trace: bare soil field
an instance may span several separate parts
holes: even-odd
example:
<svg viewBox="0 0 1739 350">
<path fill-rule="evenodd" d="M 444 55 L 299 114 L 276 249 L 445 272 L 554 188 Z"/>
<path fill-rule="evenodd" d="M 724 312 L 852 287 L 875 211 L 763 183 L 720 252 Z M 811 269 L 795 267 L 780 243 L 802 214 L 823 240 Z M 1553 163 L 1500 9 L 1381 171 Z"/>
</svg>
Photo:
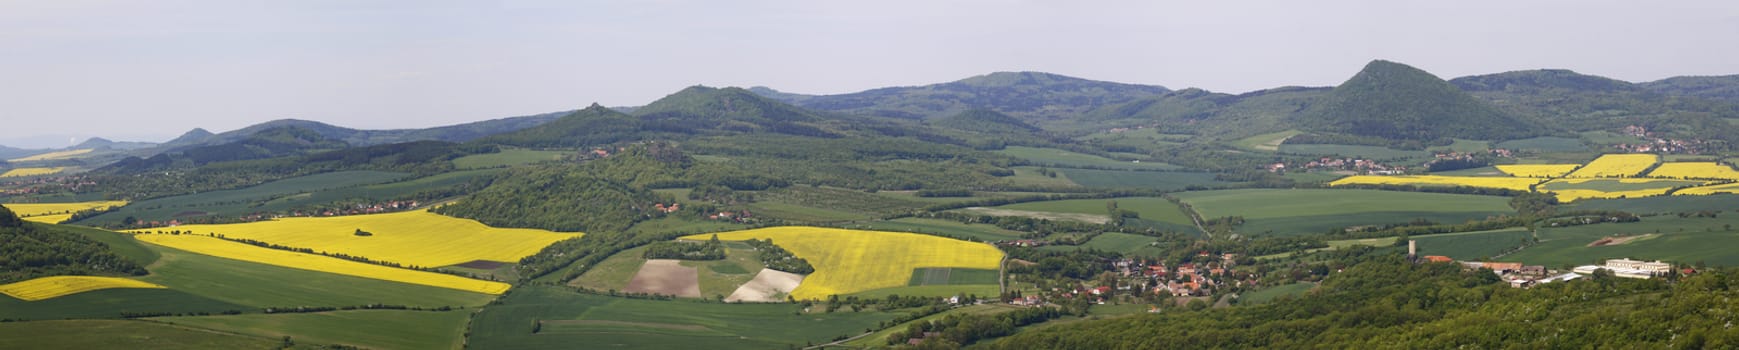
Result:
<svg viewBox="0 0 1739 350">
<path fill-rule="evenodd" d="M 747 302 L 775 302 L 783 300 L 777 297 L 786 294 L 798 287 L 805 276 L 797 274 L 769 269 L 762 269 L 755 278 L 740 287 L 724 300 L 728 302 L 742 301 Z"/>
<path fill-rule="evenodd" d="M 681 266 L 679 260 L 665 259 L 652 259 L 647 261 L 624 289 L 625 292 L 638 293 L 648 293 L 695 298 L 702 297 L 699 287 L 698 272 L 697 268 Z"/>
</svg>

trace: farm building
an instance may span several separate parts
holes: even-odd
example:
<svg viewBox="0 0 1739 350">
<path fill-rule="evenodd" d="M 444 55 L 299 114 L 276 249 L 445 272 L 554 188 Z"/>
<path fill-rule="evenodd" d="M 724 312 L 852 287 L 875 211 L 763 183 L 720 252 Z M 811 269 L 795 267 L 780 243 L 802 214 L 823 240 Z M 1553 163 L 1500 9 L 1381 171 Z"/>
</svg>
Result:
<svg viewBox="0 0 1739 350">
<path fill-rule="evenodd" d="M 1671 265 L 1660 261 L 1648 262 L 1623 258 L 1607 260 L 1605 265 L 1589 265 L 1576 267 L 1572 271 L 1582 274 L 1593 274 L 1596 270 L 1605 269 L 1612 271 L 1616 277 L 1638 278 L 1645 279 L 1665 274 L 1671 271 Z"/>
</svg>

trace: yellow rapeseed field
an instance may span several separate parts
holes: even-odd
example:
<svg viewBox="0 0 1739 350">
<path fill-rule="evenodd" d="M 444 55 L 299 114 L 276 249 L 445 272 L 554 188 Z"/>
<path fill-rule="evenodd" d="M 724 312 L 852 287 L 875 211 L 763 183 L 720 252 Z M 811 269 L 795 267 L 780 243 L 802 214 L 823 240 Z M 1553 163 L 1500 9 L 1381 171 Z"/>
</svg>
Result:
<svg viewBox="0 0 1739 350">
<path fill-rule="evenodd" d="M 1696 187 L 1683 189 L 1675 193 L 1675 195 L 1707 195 L 1723 193 L 1739 194 L 1739 183 L 1730 183 L 1730 184 Z"/>
<path fill-rule="evenodd" d="M 317 255 L 265 248 L 199 235 L 140 234 L 135 236 L 141 241 L 200 254 L 224 258 L 292 268 L 421 285 L 498 295 L 508 290 L 511 286 L 504 283 L 466 278 L 453 275 L 389 267 Z"/>
<path fill-rule="evenodd" d="M 1658 162 L 1658 156 L 1651 154 L 1605 154 L 1567 176 L 1582 178 L 1605 177 L 1635 177 Z"/>
<path fill-rule="evenodd" d="M 43 300 L 68 295 L 104 289 L 121 288 L 168 288 L 157 284 L 119 277 L 75 276 L 51 276 L 27 280 L 4 285 L 0 285 L 0 294 L 27 301 Z"/>
<path fill-rule="evenodd" d="M 98 209 L 126 205 L 127 201 L 94 201 L 90 202 L 66 203 L 29 203 L 1 204 L 26 221 L 54 224 L 69 220 L 74 212 L 91 209 Z"/>
<path fill-rule="evenodd" d="M 30 168 L 17 168 L 9 170 L 0 175 L 0 178 L 23 177 L 55 174 L 64 171 L 66 167 L 32 167 Z"/>
<path fill-rule="evenodd" d="M 719 233 L 720 240 L 772 239 L 775 244 L 810 262 L 816 269 L 791 294 L 796 299 L 820 299 L 832 295 L 842 295 L 884 288 L 907 286 L 915 268 L 940 267 L 986 269 L 998 269 L 1004 253 L 991 245 L 918 234 L 808 227 L 775 227 L 759 229 Z M 703 240 L 711 238 L 711 233 L 682 237 L 688 240 Z"/>
<path fill-rule="evenodd" d="M 1354 184 L 1385 184 L 1408 185 L 1453 185 L 1473 187 L 1508 189 L 1522 191 L 1530 191 L 1530 186 L 1544 181 L 1544 179 L 1534 178 L 1502 177 L 1470 177 L 1423 175 L 1379 176 L 1369 175 L 1357 175 L 1347 177 L 1331 182 L 1330 186 L 1336 186 Z"/>
<path fill-rule="evenodd" d="M 1517 164 L 1513 165 L 1500 165 L 1494 166 L 1499 170 L 1512 176 L 1521 177 L 1560 177 L 1576 169 L 1580 165 L 1574 164 Z"/>
<path fill-rule="evenodd" d="M 20 162 L 37 161 L 59 159 L 71 157 L 92 152 L 94 149 L 77 149 L 75 150 L 59 151 L 35 155 L 27 157 L 14 159 L 10 160 L 13 162 Z"/>
<path fill-rule="evenodd" d="M 408 211 L 384 214 L 307 218 L 288 218 L 250 223 L 211 225 L 191 225 L 131 231 L 137 233 L 152 233 L 178 230 L 200 235 L 212 233 L 233 239 L 248 239 L 284 246 L 364 257 L 374 260 L 421 267 L 436 267 L 460 264 L 476 260 L 514 262 L 560 240 L 577 237 L 579 233 L 561 233 L 543 230 L 494 228 L 473 220 L 455 218 L 422 211 Z M 358 229 L 372 234 L 368 236 L 356 235 Z"/>
<path fill-rule="evenodd" d="M 1728 166 L 1712 162 L 1686 162 L 1682 163 L 1663 163 L 1647 176 L 1659 178 L 1698 179 L 1714 179 L 1739 180 L 1739 172 Z"/>
</svg>

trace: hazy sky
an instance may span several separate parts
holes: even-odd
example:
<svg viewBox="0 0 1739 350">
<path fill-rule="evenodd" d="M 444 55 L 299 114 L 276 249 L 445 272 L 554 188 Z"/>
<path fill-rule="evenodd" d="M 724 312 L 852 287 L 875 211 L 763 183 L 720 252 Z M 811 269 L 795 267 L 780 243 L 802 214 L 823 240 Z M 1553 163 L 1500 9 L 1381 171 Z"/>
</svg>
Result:
<svg viewBox="0 0 1739 350">
<path fill-rule="evenodd" d="M 0 0 L 0 144 L 15 146 L 64 146 L 69 137 L 99 136 L 119 140 L 164 141 L 196 126 L 219 132 L 273 119 L 298 118 L 368 129 L 434 126 L 579 108 L 594 102 L 615 106 L 644 104 L 689 85 L 764 86 L 800 93 L 845 93 L 880 87 L 939 83 L 997 71 L 1043 71 L 1092 79 L 1237 92 L 1287 85 L 1330 86 L 1345 80 L 1372 58 L 1408 63 L 1446 78 L 1535 68 L 1563 68 L 1630 81 L 1648 81 L 1676 75 L 1739 75 L 1739 1 L 1186 1 L 414 1 L 146 1 Z"/>
</svg>

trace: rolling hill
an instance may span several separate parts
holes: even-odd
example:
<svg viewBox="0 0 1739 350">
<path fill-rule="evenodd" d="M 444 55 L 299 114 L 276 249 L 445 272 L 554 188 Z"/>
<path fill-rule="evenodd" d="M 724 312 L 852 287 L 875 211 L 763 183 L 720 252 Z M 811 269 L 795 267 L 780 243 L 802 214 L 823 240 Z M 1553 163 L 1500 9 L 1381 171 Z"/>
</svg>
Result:
<svg viewBox="0 0 1739 350">
<path fill-rule="evenodd" d="M 1357 74 L 1328 93 L 1320 103 L 1316 103 L 1292 118 L 1297 125 L 1307 130 L 1400 140 L 1415 140 L 1420 141 L 1450 138 L 1493 140 L 1524 138 L 1541 134 L 1539 125 L 1504 112 L 1484 101 L 1478 99 L 1430 73 L 1400 63 L 1378 60 L 1369 63 Z"/>
<path fill-rule="evenodd" d="M 766 88 L 752 90 L 761 95 L 815 110 L 908 119 L 927 119 L 945 117 L 973 109 L 995 110 L 1030 122 L 1045 120 L 1067 120 L 1095 108 L 1162 94 L 1171 91 L 1165 87 L 1097 81 L 1039 72 L 998 72 L 947 83 L 910 87 L 890 87 L 837 95 L 805 95 L 785 93 Z"/>
</svg>

